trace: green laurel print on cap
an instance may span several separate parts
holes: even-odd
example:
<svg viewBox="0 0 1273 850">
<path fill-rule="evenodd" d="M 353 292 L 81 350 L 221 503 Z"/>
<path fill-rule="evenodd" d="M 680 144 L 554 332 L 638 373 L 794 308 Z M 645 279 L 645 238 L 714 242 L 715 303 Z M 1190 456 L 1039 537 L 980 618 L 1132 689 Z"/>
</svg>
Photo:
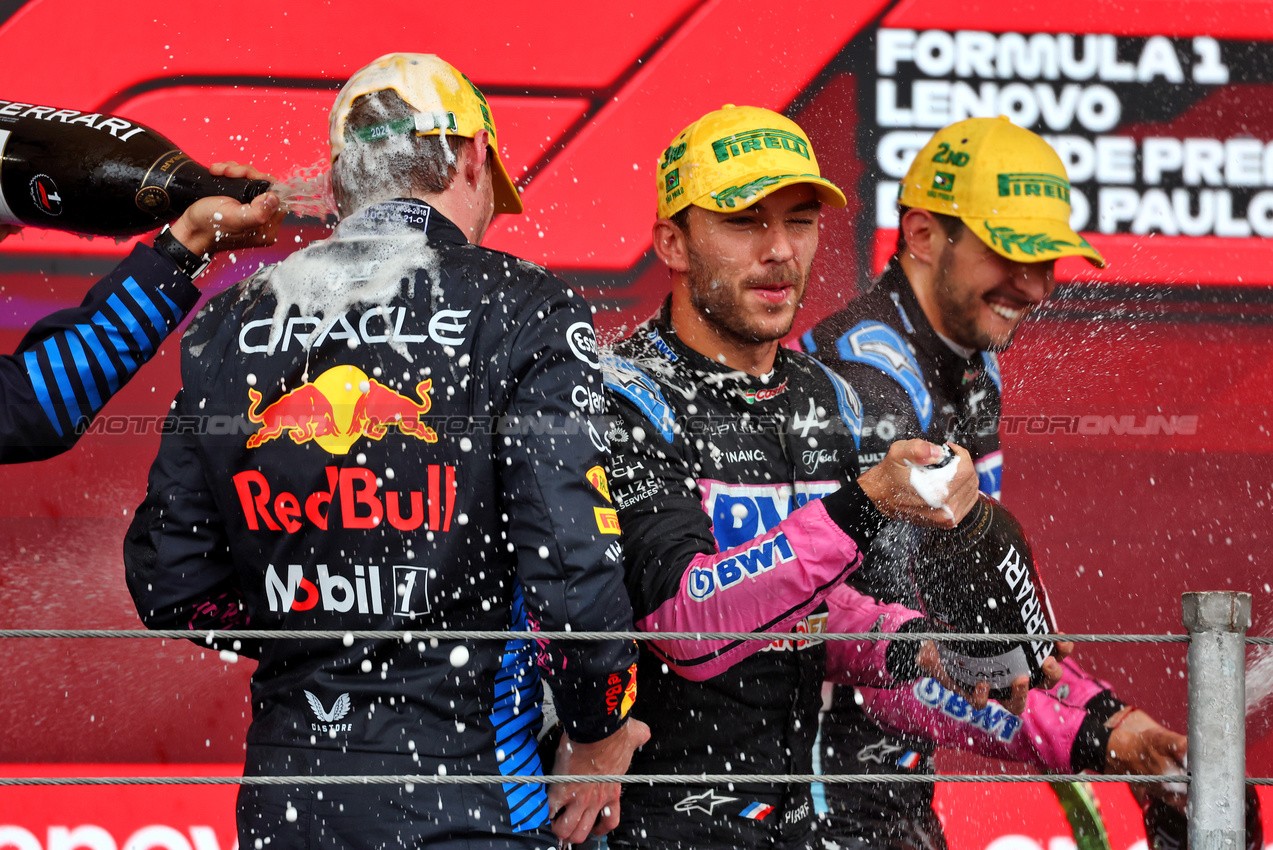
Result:
<svg viewBox="0 0 1273 850">
<path fill-rule="evenodd" d="M 1028 256 L 1037 256 L 1042 252 L 1058 252 L 1065 247 L 1074 247 L 1073 243 L 1052 238 L 1045 233 L 1027 234 L 1018 232 L 1007 226 L 995 227 L 987 221 L 984 223 L 989 233 L 992 244 L 998 244 L 1006 254 L 1012 254 L 1015 247 Z"/>
</svg>

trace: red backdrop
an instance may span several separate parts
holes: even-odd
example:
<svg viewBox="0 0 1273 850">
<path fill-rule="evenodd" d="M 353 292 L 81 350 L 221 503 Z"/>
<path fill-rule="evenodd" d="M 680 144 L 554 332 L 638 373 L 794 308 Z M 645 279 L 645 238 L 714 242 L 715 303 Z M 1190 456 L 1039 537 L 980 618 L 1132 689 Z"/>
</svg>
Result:
<svg viewBox="0 0 1273 850">
<path fill-rule="evenodd" d="M 1254 593 L 1257 634 L 1268 628 L 1273 470 L 1273 340 L 1268 332 L 1273 275 L 1258 195 L 1273 184 L 1272 153 L 1250 174 L 1179 167 L 1154 183 L 1143 169 L 1145 139 L 1273 141 L 1273 6 L 1261 0 L 1072 0 L 1068 3 L 808 0 L 796 6 L 761 2 L 487 3 L 479 27 L 463 4 L 443 11 L 408 2 L 301 4 L 172 4 L 141 0 L 105 5 L 62 0 L 0 2 L 0 99 L 115 113 L 150 124 L 202 161 L 247 159 L 281 176 L 323 160 L 328 106 L 347 74 L 383 52 L 435 51 L 466 71 L 490 98 L 509 169 L 522 184 L 526 215 L 497 218 L 487 243 L 552 266 L 595 301 L 601 329 L 616 332 L 649 314 L 667 288 L 649 250 L 654 162 L 671 135 L 703 112 L 730 101 L 784 109 L 809 131 L 825 173 L 849 191 L 850 207 L 827 215 L 816 278 L 797 332 L 849 298 L 889 252 L 890 146 L 930 130 L 950 104 L 922 92 L 1016 92 L 1004 108 L 1026 109 L 1109 92 L 1120 112 L 1114 125 L 1040 112 L 1034 128 L 1084 149 L 1129 144 L 1132 164 L 1121 177 L 1115 163 L 1074 185 L 1091 209 L 1085 235 L 1112 260 L 1104 273 L 1062 262 L 1066 284 L 1005 357 L 1005 499 L 1031 530 L 1061 625 L 1070 632 L 1181 632 L 1179 598 L 1185 590 L 1238 589 Z M 8 641 L 0 645 L 10 684 L 0 708 L 0 756 L 18 773 L 107 762 L 99 771 L 230 770 L 241 759 L 251 662 L 230 664 L 183 641 Z M 177 386 L 175 339 L 103 413 L 144 424 L 143 433 L 90 435 L 71 453 L 39 465 L 0 468 L 0 627 L 138 627 L 122 578 L 120 543 L 159 440 L 155 428 Z M 30 230 L 0 244 L 0 347 L 11 349 L 36 317 L 77 300 L 129 245 Z M 1083 646 L 1080 653 L 1129 700 L 1183 730 L 1186 692 L 1183 646 Z M 31 791 L 0 794 L 0 823 L 22 823 L 43 846 L 49 826 L 99 822 L 133 791 Z M 325 231 L 322 224 L 290 220 L 276 248 L 220 259 L 202 283 L 213 292 Z M 195 798 L 221 814 L 168 821 L 198 850 L 213 849 L 188 827 L 210 823 L 228 848 L 228 790 L 186 790 L 145 798 L 161 808 Z M 1107 60 L 1089 74 L 1047 64 L 1066 32 L 1112 39 Z M 1178 190 L 1196 210 L 1227 198 L 1234 222 L 1179 236 L 1181 216 L 1152 206 Z M 939 68 L 961 31 L 994 45 L 990 73 Z M 1034 809 L 1032 791 L 944 789 L 948 813 L 983 793 L 996 803 L 967 811 Z M 1250 774 L 1273 774 L 1273 721 L 1260 714 L 1248 723 Z M 1013 815 L 966 832 L 971 848 L 1016 831 L 1049 849 L 1059 827 L 1029 832 Z M 920 46 L 910 60 L 881 46 L 879 31 Z M 951 754 L 942 762 L 952 770 L 996 767 Z M 117 843 L 151 821 L 110 825 Z M 1127 802 L 1120 787 L 1100 792 L 1114 809 Z M 1211 43 L 1225 68 L 1222 82 L 1206 59 Z"/>
</svg>

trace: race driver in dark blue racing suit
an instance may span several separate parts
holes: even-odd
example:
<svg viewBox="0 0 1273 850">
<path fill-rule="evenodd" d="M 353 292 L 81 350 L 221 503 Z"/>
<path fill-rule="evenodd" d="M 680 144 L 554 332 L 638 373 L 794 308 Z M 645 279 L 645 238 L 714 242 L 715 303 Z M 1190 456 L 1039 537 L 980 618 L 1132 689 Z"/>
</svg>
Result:
<svg viewBox="0 0 1273 850">
<path fill-rule="evenodd" d="M 498 158 L 495 129 L 484 97 L 463 75 L 435 56 L 393 53 L 364 68 L 347 83 L 333 109 L 331 140 L 340 223 L 332 236 L 243 281 L 200 312 L 183 339 L 182 388 L 171 415 L 178 423 L 206 415 L 242 416 L 247 428 L 218 436 L 177 427 L 163 441 L 125 548 L 129 586 L 143 620 L 151 627 L 374 630 L 630 630 L 618 524 L 606 481 L 599 364 L 589 308 L 545 269 L 478 246 L 494 211 L 520 212 L 520 201 Z M 415 640 L 276 640 L 239 644 L 261 660 L 253 678 L 245 773 L 250 776 L 391 774 L 534 776 L 544 772 L 535 743 L 541 723 L 542 675 L 550 682 L 565 733 L 555 769 L 569 773 L 622 774 L 645 726 L 626 718 L 635 698 L 635 647 L 631 641 Z M 545 786 L 498 781 L 479 785 L 243 786 L 238 803 L 239 844 L 246 848 L 545 848 L 611 829 L 619 815 L 617 783 Z"/>
</svg>

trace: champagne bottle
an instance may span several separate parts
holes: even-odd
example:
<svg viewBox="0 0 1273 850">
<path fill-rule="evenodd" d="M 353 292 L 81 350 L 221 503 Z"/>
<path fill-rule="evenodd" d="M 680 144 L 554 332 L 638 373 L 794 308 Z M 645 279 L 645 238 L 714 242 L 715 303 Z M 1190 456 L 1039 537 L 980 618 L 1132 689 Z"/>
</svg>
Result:
<svg viewBox="0 0 1273 850">
<path fill-rule="evenodd" d="M 999 503 L 981 494 L 977 504 L 954 530 L 914 529 L 908 560 L 912 583 L 927 617 L 957 633 L 1040 635 L 1054 633 L 1054 618 L 1030 547 L 1019 521 Z M 988 681 L 992 698 L 1005 699 L 1011 694 L 1011 681 L 1025 674 L 1034 686 L 1042 682 L 1042 664 L 1053 651 L 1053 643 L 1044 639 L 1012 644 L 964 641 L 939 641 L 938 648 L 945 670 L 957 684 L 970 690 L 980 681 Z"/>
<path fill-rule="evenodd" d="M 68 231 L 82 234 L 122 237 L 145 233 L 177 217 L 200 197 L 226 195 L 245 203 L 269 189 L 268 181 L 218 177 L 180 151 L 175 144 L 151 128 L 114 116 L 0 100 L 0 223 Z"/>
</svg>

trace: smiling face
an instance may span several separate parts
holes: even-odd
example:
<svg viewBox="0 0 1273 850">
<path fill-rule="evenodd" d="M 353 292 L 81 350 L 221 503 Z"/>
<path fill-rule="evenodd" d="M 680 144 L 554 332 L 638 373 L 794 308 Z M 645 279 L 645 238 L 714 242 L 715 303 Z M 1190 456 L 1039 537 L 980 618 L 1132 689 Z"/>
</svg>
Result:
<svg viewBox="0 0 1273 850">
<path fill-rule="evenodd" d="M 732 365 L 738 353 L 769 352 L 769 361 L 778 341 L 790 332 L 809 278 L 812 261 L 816 251 L 821 203 L 810 185 L 798 183 L 778 190 L 745 209 L 717 212 L 694 206 L 688 207 L 687 229 L 676 229 L 683 241 L 683 262 L 668 262 L 678 274 L 673 296 L 674 322 L 679 335 L 700 352 Z"/>
<path fill-rule="evenodd" d="M 1029 313 L 1049 297 L 1055 287 L 1054 261 L 1031 263 L 1013 262 L 992 251 L 969 229 L 963 227 L 953 241 L 943 239 L 935 259 L 929 292 L 934 311 L 925 303 L 926 316 L 938 332 L 962 346 L 979 350 L 1002 351 L 1007 349 L 1019 325 Z"/>
</svg>

